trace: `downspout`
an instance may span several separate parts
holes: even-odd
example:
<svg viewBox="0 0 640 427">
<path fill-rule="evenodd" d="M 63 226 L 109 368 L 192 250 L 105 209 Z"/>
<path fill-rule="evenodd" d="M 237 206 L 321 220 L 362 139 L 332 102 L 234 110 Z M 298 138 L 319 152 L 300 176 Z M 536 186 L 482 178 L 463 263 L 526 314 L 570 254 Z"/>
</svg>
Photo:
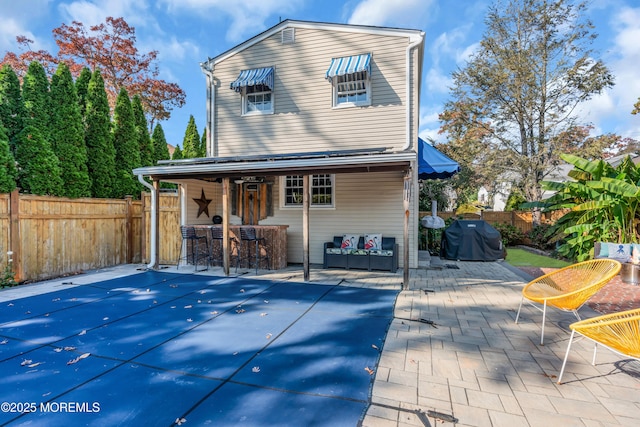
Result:
<svg viewBox="0 0 640 427">
<path fill-rule="evenodd" d="M 143 179 L 143 174 L 136 175 L 140 183 L 144 186 L 150 190 L 151 198 L 151 219 L 150 242 L 150 261 L 146 268 L 149 269 L 153 269 L 156 264 L 156 260 L 157 256 L 156 251 L 157 227 L 156 216 L 156 205 L 155 201 L 156 197 L 156 192 L 153 186 Z"/>
<path fill-rule="evenodd" d="M 180 202 L 180 214 L 181 212 L 180 219 L 181 217 L 180 222 L 181 226 L 187 225 L 186 224 L 187 209 L 186 204 L 186 190 L 184 185 L 183 184 L 179 184 Z"/>
<path fill-rule="evenodd" d="M 421 44 L 424 38 L 424 32 L 420 36 L 407 46 L 406 51 L 406 96 L 407 100 L 406 105 L 406 140 L 402 150 L 404 151 L 409 149 L 412 143 L 411 122 L 412 96 L 413 90 L 411 86 L 411 79 L 414 73 L 411 72 L 411 58 L 412 50 Z M 404 202 L 404 212 L 403 255 L 403 289 L 408 289 L 409 283 L 409 251 L 408 222 L 410 213 L 409 208 L 409 199 Z M 417 186 L 417 174 L 412 174 L 409 170 L 409 179 L 413 180 L 407 189 L 407 177 L 405 177 L 405 197 L 410 196 L 411 187 Z M 420 64 L 416 64 L 418 76 L 418 81 L 420 81 L 420 75 L 421 69 Z M 417 212 L 417 201 L 413 201 L 414 208 Z M 418 55 L 420 60 L 422 55 Z M 412 164 L 411 168 L 415 167 Z M 418 150 L 416 149 L 416 155 Z"/>
<path fill-rule="evenodd" d="M 205 73 L 207 85 L 207 101 L 206 110 L 207 112 L 206 127 L 208 143 L 208 148 L 207 157 L 218 157 L 217 147 L 214 146 L 213 123 L 213 117 L 215 109 L 215 89 L 213 84 L 214 80 L 213 75 L 213 70 L 209 59 L 209 61 L 200 64 L 202 72 Z"/>
<path fill-rule="evenodd" d="M 422 43 L 423 39 L 421 36 L 417 40 L 407 46 L 406 51 L 406 89 L 407 93 L 406 114 L 406 140 L 404 145 L 402 148 L 403 151 L 408 149 L 411 145 L 412 141 L 411 134 L 411 118 L 412 96 L 411 79 L 412 73 L 410 72 L 411 60 L 411 53 L 413 49 Z"/>
</svg>

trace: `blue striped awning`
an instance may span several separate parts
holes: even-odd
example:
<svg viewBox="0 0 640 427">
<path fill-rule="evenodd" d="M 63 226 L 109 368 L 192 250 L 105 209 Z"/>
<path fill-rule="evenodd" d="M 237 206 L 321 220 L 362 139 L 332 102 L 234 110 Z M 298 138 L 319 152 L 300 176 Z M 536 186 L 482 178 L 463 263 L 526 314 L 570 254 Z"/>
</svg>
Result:
<svg viewBox="0 0 640 427">
<path fill-rule="evenodd" d="M 333 58 L 329 67 L 326 73 L 326 77 L 330 82 L 333 77 L 364 71 L 367 71 L 370 75 L 371 69 L 371 53 L 366 54 L 337 58 Z"/>
<path fill-rule="evenodd" d="M 230 88 L 239 93 L 243 87 L 261 85 L 267 85 L 272 91 L 274 84 L 274 71 L 273 67 L 268 67 L 266 68 L 262 68 L 242 70 L 236 80 L 230 84 Z"/>
</svg>

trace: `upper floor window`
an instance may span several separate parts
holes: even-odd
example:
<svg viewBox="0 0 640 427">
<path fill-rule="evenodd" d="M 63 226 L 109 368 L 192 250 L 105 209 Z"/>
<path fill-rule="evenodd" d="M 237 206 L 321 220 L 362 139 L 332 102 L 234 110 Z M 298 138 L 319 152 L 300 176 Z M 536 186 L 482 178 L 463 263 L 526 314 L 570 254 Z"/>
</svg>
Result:
<svg viewBox="0 0 640 427">
<path fill-rule="evenodd" d="M 242 94 L 242 115 L 261 114 L 274 114 L 273 104 L 274 68 L 272 67 L 242 70 L 236 80 L 230 84 L 230 88 Z"/>
<path fill-rule="evenodd" d="M 370 79 L 371 71 L 371 54 L 363 54 L 347 57 L 333 58 L 325 77 L 332 83 L 333 91 L 333 107 L 360 106 L 371 105 L 371 83 Z"/>
<path fill-rule="evenodd" d="M 311 194 L 310 205 L 314 207 L 334 207 L 334 175 L 330 174 L 320 174 L 310 176 L 310 188 Z M 301 207 L 303 200 L 303 176 L 299 175 L 287 176 L 282 178 L 282 188 L 281 186 L 282 201 L 281 205 L 284 207 Z"/>
<path fill-rule="evenodd" d="M 272 99 L 273 95 L 271 89 L 265 85 L 257 85 L 253 86 L 248 86 L 244 89 L 243 93 L 242 114 L 262 114 L 273 113 L 273 104 Z"/>
</svg>

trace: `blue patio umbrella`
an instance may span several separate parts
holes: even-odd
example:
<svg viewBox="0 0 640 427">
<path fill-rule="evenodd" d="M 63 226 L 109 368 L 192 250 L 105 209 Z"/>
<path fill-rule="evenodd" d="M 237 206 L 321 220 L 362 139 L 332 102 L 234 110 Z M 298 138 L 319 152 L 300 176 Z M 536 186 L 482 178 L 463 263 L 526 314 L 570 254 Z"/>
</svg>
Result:
<svg viewBox="0 0 640 427">
<path fill-rule="evenodd" d="M 460 168 L 458 163 L 447 156 L 428 143 L 418 137 L 418 179 L 437 179 L 448 178 L 459 172 Z"/>
<path fill-rule="evenodd" d="M 426 179 L 443 179 L 448 178 L 459 172 L 460 168 L 458 163 L 450 158 L 422 139 L 418 137 L 418 178 L 423 180 Z M 435 200 L 432 203 L 432 215 L 423 217 L 421 222 L 424 227 L 432 229 L 444 228 L 445 224 L 444 220 L 437 216 L 437 204 Z"/>
</svg>

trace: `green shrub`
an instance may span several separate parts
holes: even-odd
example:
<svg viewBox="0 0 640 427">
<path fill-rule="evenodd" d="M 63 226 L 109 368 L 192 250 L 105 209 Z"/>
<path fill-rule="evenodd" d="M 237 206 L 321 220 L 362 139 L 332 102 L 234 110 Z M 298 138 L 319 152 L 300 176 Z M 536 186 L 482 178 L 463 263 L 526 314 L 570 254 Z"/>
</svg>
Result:
<svg viewBox="0 0 640 427">
<path fill-rule="evenodd" d="M 550 235 L 550 231 L 553 227 L 549 224 L 544 223 L 533 227 L 534 228 L 527 233 L 527 236 L 531 242 L 532 246 L 544 250 L 552 249 L 555 245 L 555 242 L 551 240 L 552 236 Z"/>
<path fill-rule="evenodd" d="M 504 246 L 512 246 L 517 245 L 523 243 L 525 236 L 523 232 L 513 225 L 505 223 L 494 223 L 493 226 L 501 233 L 502 241 Z"/>
<path fill-rule="evenodd" d="M 10 260 L 0 274 L 0 288 L 15 286 L 19 283 L 15 279 L 15 275 L 12 268 Z"/>
</svg>

